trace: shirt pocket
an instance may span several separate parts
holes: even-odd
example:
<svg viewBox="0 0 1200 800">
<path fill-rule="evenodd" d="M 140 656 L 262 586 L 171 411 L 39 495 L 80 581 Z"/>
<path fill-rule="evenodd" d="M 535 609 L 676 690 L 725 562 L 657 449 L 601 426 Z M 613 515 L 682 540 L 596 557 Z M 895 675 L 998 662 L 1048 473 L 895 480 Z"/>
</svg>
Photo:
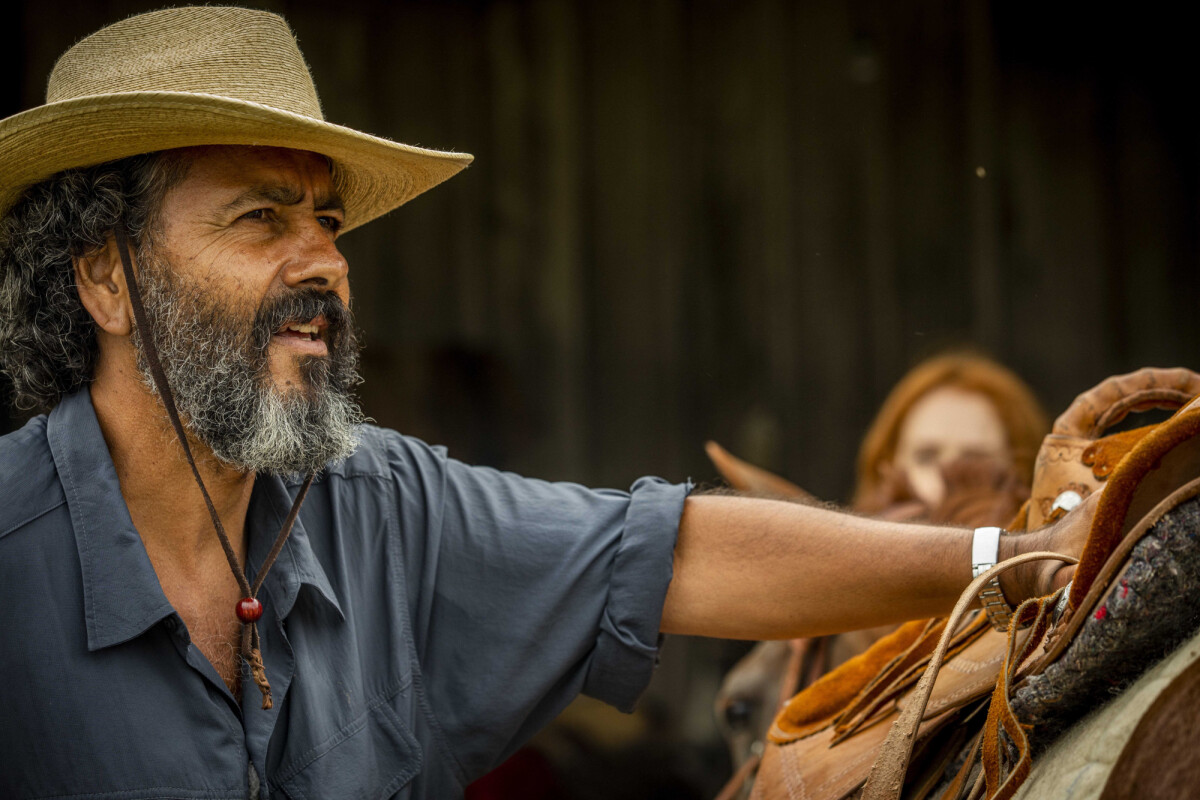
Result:
<svg viewBox="0 0 1200 800">
<path fill-rule="evenodd" d="M 273 782 L 292 800 L 324 800 L 328 798 L 361 798 L 373 800 L 391 797 L 408 784 L 421 769 L 423 757 L 419 743 L 400 719 L 388 700 L 376 703 L 361 715 L 305 754 L 281 772 Z"/>
</svg>

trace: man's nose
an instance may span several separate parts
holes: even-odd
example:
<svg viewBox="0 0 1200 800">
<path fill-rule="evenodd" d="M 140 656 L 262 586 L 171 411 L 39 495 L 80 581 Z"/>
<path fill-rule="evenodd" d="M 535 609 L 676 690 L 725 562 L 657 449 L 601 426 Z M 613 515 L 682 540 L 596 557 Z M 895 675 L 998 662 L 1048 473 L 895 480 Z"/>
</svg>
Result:
<svg viewBox="0 0 1200 800">
<path fill-rule="evenodd" d="M 302 223 L 294 228 L 290 237 L 291 250 L 288 254 L 282 277 L 288 287 L 317 286 L 332 290 L 344 289 L 349 269 L 348 263 L 338 249 L 330 232 L 316 219 L 309 223 Z"/>
</svg>

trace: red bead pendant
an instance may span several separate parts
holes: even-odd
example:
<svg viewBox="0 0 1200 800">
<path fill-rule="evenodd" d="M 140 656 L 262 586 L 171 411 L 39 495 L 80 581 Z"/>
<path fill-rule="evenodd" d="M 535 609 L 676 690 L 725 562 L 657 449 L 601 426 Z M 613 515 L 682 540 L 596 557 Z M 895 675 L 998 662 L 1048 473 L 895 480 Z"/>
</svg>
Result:
<svg viewBox="0 0 1200 800">
<path fill-rule="evenodd" d="M 240 621 L 247 624 L 252 623 L 260 619 L 263 613 L 263 607 L 260 601 L 256 598 L 247 597 L 238 601 L 236 608 L 236 615 Z"/>
</svg>

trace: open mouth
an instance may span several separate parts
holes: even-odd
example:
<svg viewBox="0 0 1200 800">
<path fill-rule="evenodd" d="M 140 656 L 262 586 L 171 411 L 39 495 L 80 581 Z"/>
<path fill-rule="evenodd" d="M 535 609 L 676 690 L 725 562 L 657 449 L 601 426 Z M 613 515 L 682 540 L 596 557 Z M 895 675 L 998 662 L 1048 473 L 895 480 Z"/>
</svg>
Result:
<svg viewBox="0 0 1200 800">
<path fill-rule="evenodd" d="M 323 340 L 326 326 L 323 316 L 318 316 L 308 322 L 291 322 L 282 326 L 275 334 L 311 340 Z"/>
<path fill-rule="evenodd" d="M 282 326 L 275 332 L 275 336 L 295 344 L 312 346 L 307 343 L 317 343 L 323 351 L 327 342 L 328 326 L 323 314 L 318 316 L 306 322 L 293 321 Z"/>
</svg>

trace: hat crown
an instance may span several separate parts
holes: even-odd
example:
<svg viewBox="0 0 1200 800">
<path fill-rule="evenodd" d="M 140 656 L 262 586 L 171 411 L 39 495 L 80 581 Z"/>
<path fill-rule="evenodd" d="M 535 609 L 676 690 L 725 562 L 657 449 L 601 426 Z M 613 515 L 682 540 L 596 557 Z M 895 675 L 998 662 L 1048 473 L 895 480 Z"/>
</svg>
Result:
<svg viewBox="0 0 1200 800">
<path fill-rule="evenodd" d="M 257 103 L 315 119 L 324 119 L 312 77 L 289 27 L 283 17 L 267 12 L 231 7 L 183 7 L 142 14 L 108 26 L 78 42 L 58 59 L 47 86 L 47 104 L 88 96 L 121 93 L 172 92 L 213 95 Z"/>
</svg>

